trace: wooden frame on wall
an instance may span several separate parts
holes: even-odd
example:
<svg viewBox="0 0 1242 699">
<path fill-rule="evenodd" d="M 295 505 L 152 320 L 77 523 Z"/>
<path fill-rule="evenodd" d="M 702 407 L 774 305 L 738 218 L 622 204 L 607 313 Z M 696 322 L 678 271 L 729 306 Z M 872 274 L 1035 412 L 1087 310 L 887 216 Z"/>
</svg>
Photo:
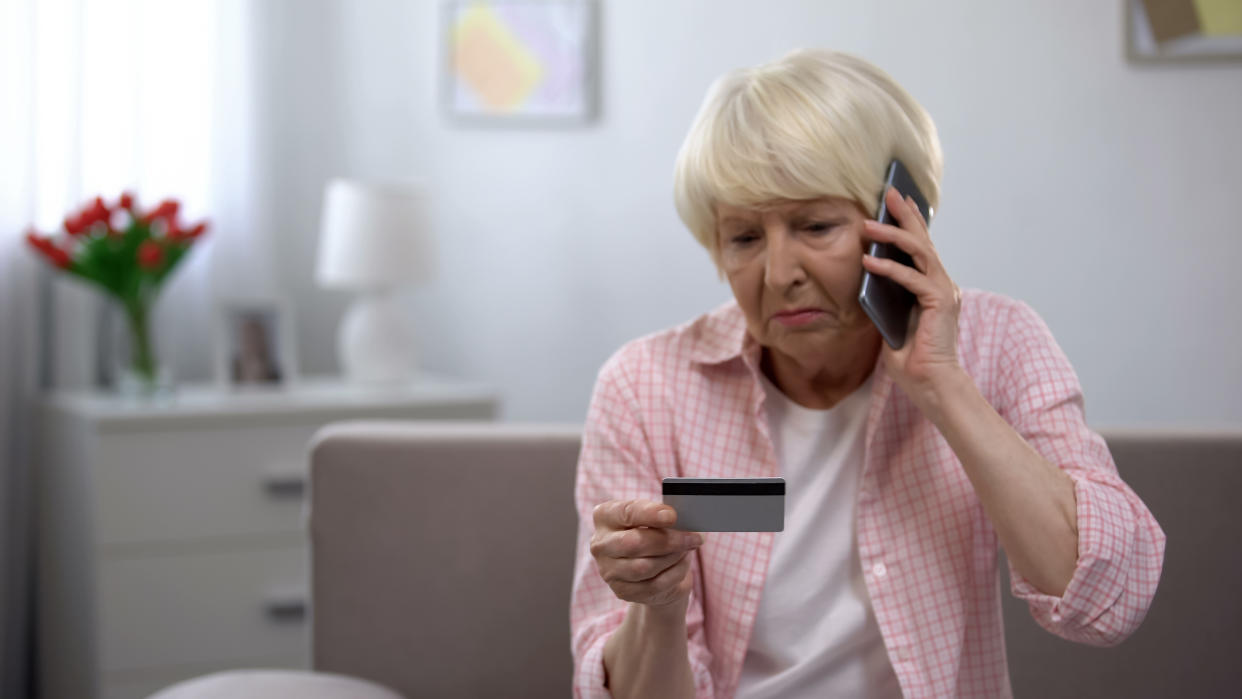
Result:
<svg viewBox="0 0 1242 699">
<path fill-rule="evenodd" d="M 1122 0 L 1124 16 L 1124 43 L 1127 59 L 1135 63 L 1198 63 L 1242 61 L 1242 0 Z"/>
<path fill-rule="evenodd" d="M 441 100 L 445 113 L 457 122 L 491 125 L 520 125 L 549 126 L 583 124 L 594 120 L 597 110 L 598 10 L 596 0 L 447 0 L 442 4 L 441 41 Z"/>
</svg>

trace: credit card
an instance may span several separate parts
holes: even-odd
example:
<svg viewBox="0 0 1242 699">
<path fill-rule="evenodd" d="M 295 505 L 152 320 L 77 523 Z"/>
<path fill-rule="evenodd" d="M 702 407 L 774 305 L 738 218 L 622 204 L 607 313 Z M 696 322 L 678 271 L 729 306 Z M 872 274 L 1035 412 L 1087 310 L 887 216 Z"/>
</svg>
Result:
<svg viewBox="0 0 1242 699">
<path fill-rule="evenodd" d="M 785 482 L 784 478 L 683 478 L 671 477 L 662 479 L 663 502 L 677 511 L 677 521 L 673 528 L 686 531 L 707 532 L 783 532 L 784 518 Z"/>
</svg>

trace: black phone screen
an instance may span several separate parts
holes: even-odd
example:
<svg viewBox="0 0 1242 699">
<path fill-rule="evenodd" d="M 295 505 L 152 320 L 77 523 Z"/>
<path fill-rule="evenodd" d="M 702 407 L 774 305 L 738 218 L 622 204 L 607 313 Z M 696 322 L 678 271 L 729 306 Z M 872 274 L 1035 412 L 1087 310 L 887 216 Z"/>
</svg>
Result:
<svg viewBox="0 0 1242 699">
<path fill-rule="evenodd" d="M 864 270 L 858 298 L 861 306 L 877 327 L 885 340 L 893 349 L 899 349 L 904 345 L 911 315 L 916 303 L 916 297 L 904 287 L 889 278 L 872 274 Z M 876 220 L 886 224 L 899 225 L 894 217 L 888 212 L 884 195 L 890 186 L 895 187 L 902 196 L 909 196 L 914 199 L 925 221 L 931 221 L 929 205 L 903 164 L 894 158 L 889 165 L 877 209 Z M 908 254 L 889 243 L 872 242 L 867 252 L 876 257 L 891 259 L 912 267 L 913 261 Z"/>
</svg>

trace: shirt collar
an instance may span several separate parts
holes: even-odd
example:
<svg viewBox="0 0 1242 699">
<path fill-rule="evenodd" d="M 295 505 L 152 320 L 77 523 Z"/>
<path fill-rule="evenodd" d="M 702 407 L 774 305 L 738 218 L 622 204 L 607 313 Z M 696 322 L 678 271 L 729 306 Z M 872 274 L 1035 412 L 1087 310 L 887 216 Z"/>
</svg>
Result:
<svg viewBox="0 0 1242 699">
<path fill-rule="evenodd" d="M 693 344 L 690 354 L 691 362 L 708 365 L 721 364 L 738 358 L 749 357 L 757 367 L 760 346 L 749 334 L 743 313 L 735 300 L 731 300 L 718 307 L 702 318 L 693 329 Z"/>
<path fill-rule="evenodd" d="M 741 358 L 757 378 L 761 356 L 761 346 L 748 332 L 743 312 L 735 300 L 729 300 L 694 323 L 692 327 L 693 344 L 690 354 L 691 361 L 706 365 L 717 365 Z M 875 378 L 871 385 L 872 406 L 866 430 L 869 444 L 877 426 L 878 419 L 886 404 L 894 383 L 885 370 L 885 362 L 882 352 L 872 373 Z M 756 410 L 763 404 L 763 391 L 756 378 Z"/>
</svg>

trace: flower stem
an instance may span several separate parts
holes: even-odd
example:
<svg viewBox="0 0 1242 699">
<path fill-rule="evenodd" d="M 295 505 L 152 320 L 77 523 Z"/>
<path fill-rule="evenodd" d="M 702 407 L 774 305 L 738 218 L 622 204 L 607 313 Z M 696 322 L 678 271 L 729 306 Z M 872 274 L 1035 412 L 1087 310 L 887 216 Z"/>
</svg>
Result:
<svg viewBox="0 0 1242 699">
<path fill-rule="evenodd" d="M 153 387 L 155 382 L 155 359 L 151 344 L 149 328 L 149 309 L 146 304 L 139 300 L 130 299 L 123 302 L 130 327 L 132 344 L 131 352 L 132 356 L 131 368 L 147 387 Z"/>
</svg>

